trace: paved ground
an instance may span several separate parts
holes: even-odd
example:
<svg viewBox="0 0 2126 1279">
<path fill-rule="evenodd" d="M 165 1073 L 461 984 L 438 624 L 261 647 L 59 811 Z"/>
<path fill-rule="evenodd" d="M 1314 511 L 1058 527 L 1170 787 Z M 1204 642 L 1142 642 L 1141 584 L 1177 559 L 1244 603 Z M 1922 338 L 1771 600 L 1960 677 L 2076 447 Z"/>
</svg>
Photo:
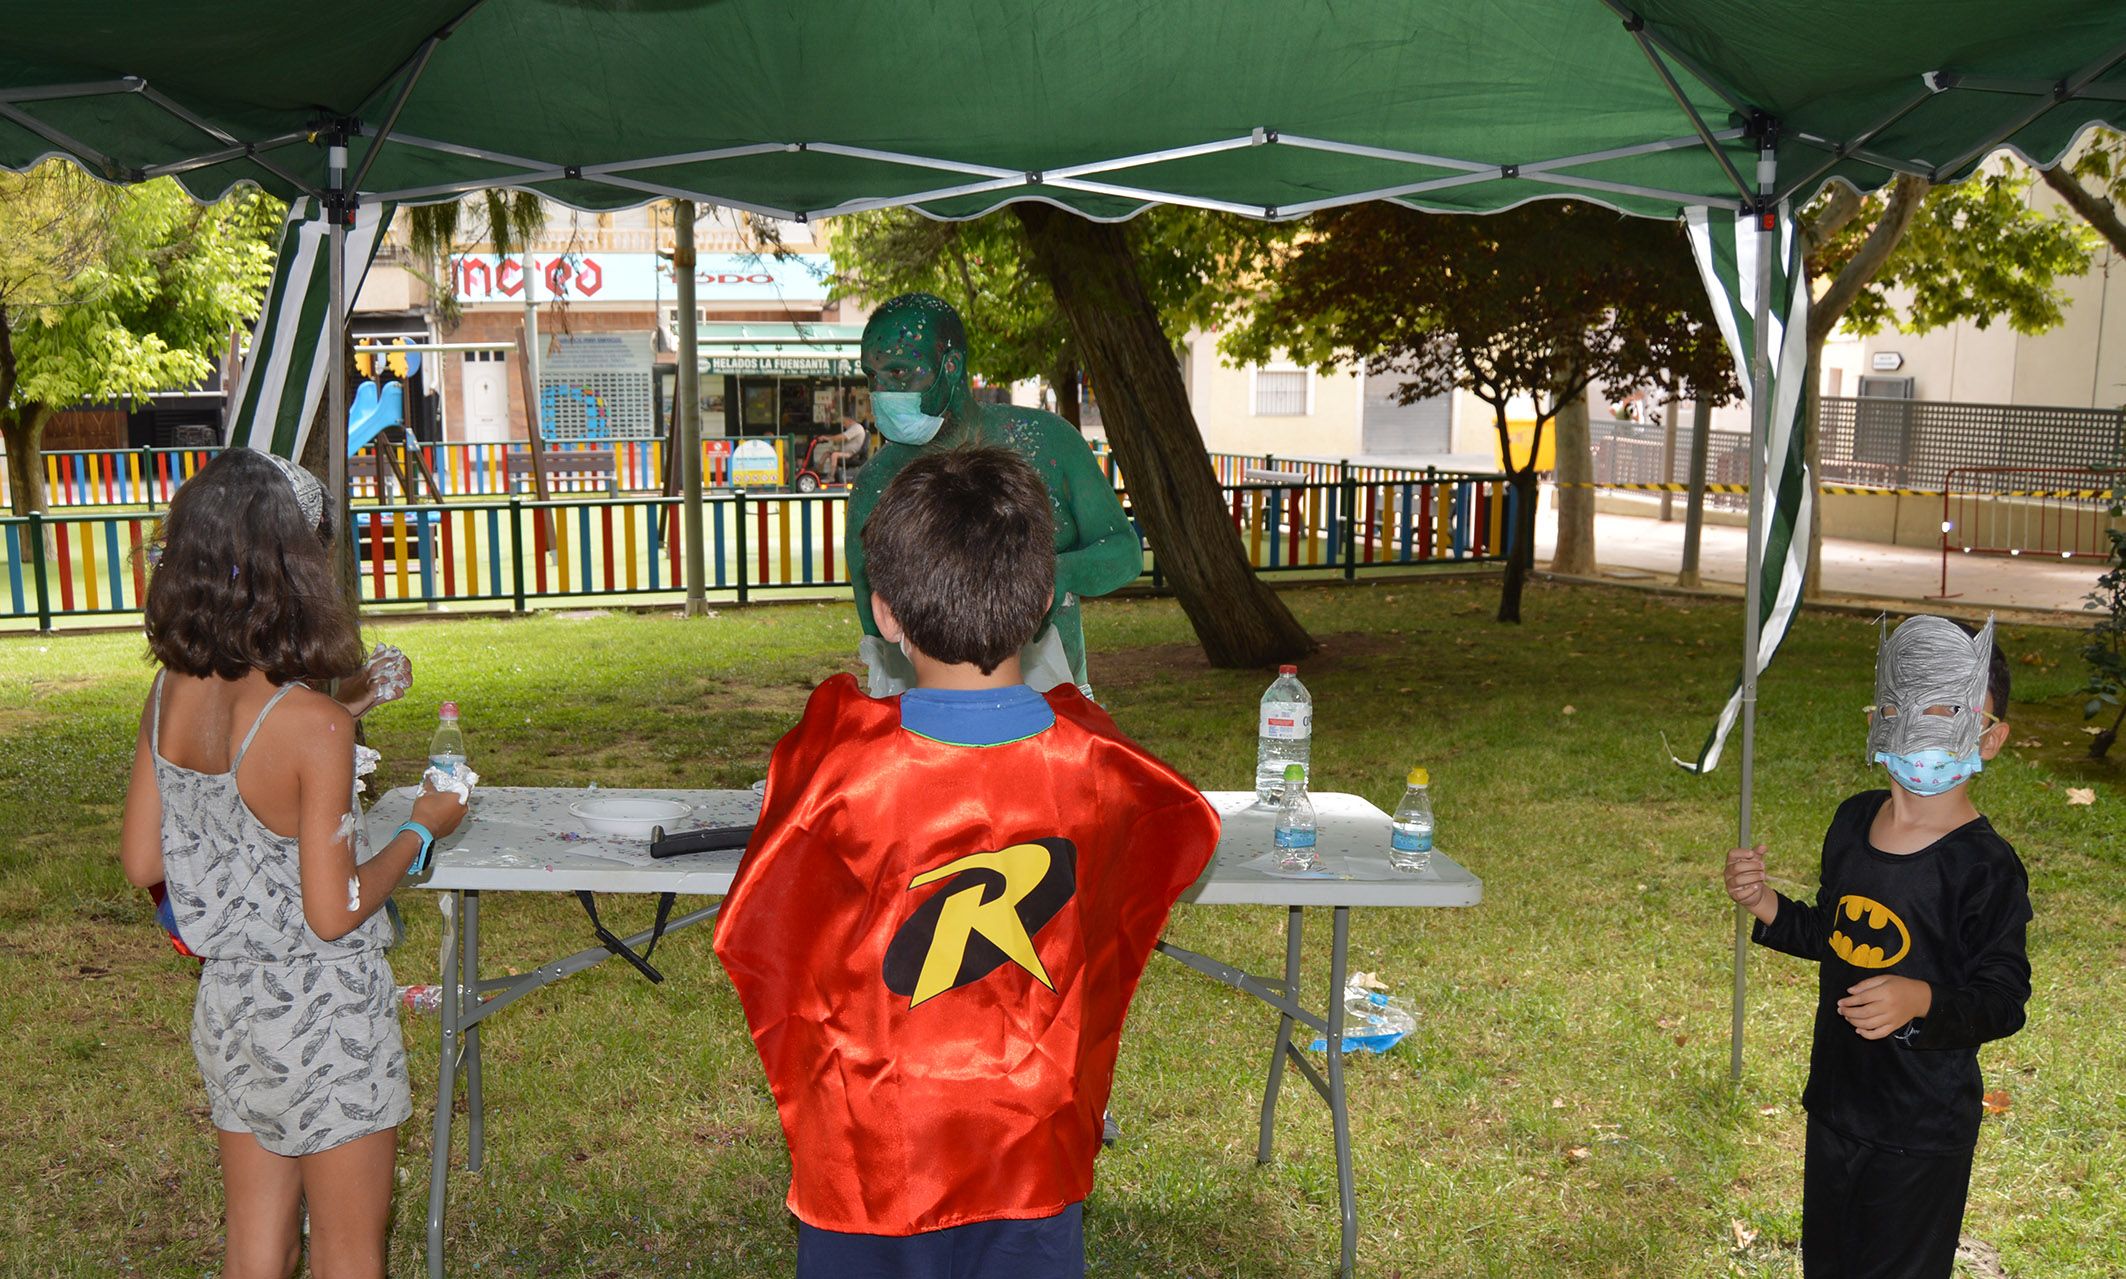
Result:
<svg viewBox="0 0 2126 1279">
<path fill-rule="evenodd" d="M 1959 607 L 1985 606 L 2078 612 L 2103 569 L 2102 561 L 1952 555 L 1948 568 L 1948 590 Z M 1829 538 L 1823 546 L 1824 587 L 1829 593 L 1870 599 L 1922 601 L 1941 594 L 1942 568 L 1940 552 Z M 1681 561 L 1684 527 L 1680 500 L 1673 523 L 1627 515 L 1603 514 L 1596 516 L 1596 555 L 1603 574 L 1627 580 L 1649 573 L 1655 581 L 1673 582 Z M 1701 542 L 1700 572 L 1706 586 L 1740 588 L 1744 575 L 1747 535 L 1742 527 L 1706 525 Z M 1556 515 L 1546 497 L 1538 522 L 1538 566 L 1547 565 L 1555 540 Z"/>
</svg>

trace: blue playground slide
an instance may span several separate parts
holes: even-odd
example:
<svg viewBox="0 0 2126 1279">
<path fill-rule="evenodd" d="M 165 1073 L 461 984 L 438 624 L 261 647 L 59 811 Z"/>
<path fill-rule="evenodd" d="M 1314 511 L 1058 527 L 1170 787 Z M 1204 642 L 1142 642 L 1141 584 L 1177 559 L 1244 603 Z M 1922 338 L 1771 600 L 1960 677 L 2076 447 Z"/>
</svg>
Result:
<svg viewBox="0 0 2126 1279">
<path fill-rule="evenodd" d="M 404 384 L 396 379 L 385 382 L 380 389 L 376 382 L 365 379 L 358 385 L 349 409 L 348 426 L 348 453 L 352 456 L 366 446 L 385 429 L 404 424 Z M 409 352 L 404 357 L 409 377 L 419 369 L 420 354 Z"/>
</svg>

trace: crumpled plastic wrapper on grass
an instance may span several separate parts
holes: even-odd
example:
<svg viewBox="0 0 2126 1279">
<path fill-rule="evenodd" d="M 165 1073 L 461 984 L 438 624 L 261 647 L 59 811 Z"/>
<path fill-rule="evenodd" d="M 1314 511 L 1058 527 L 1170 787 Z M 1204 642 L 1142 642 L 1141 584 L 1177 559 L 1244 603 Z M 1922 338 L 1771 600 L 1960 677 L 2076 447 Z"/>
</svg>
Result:
<svg viewBox="0 0 2126 1279">
<path fill-rule="evenodd" d="M 448 771 L 432 765 L 423 773 L 423 780 L 436 792 L 449 792 L 458 796 L 462 804 L 468 804 L 471 790 L 479 781 L 478 774 L 463 762 L 454 764 Z"/>
<path fill-rule="evenodd" d="M 1386 994 L 1371 973 L 1358 973 L 1348 981 L 1344 992 L 1346 1013 L 1342 1047 L 1346 1054 L 1356 1050 L 1384 1053 L 1401 1041 L 1415 1026 L 1415 1014 L 1405 1003 Z M 1310 1046 L 1311 1051 L 1321 1052 L 1327 1049 L 1326 1037 L 1317 1037 Z"/>
</svg>

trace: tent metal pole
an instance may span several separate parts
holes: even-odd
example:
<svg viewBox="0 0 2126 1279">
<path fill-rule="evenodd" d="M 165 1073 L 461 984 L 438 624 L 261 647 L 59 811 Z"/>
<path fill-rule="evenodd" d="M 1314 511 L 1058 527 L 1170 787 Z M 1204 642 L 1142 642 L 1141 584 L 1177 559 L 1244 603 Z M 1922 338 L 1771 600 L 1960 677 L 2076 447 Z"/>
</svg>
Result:
<svg viewBox="0 0 2126 1279">
<path fill-rule="evenodd" d="M 1779 248 L 1779 208 L 1773 201 L 1777 177 L 1776 134 L 1767 126 L 1760 137 L 1757 171 L 1757 202 L 1754 209 L 1756 248 L 1751 397 L 1750 489 L 1745 591 L 1746 596 L 1740 710 L 1740 763 L 1738 847 L 1753 847 L 1753 800 L 1757 687 L 1760 661 L 1764 516 L 1767 505 L 1767 456 L 1772 408 L 1770 338 L 1774 260 Z M 1741 1081 L 1748 952 L 1751 916 L 1739 903 L 1735 906 L 1730 1081 Z"/>
<path fill-rule="evenodd" d="M 9 120 L 67 152 L 76 159 L 92 165 L 107 178 L 115 180 L 125 172 L 111 156 L 97 149 L 5 102 L 0 100 L 0 119 Z"/>
<path fill-rule="evenodd" d="M 1857 152 L 1875 137 L 1933 98 L 1940 90 L 1930 81 L 1924 89 L 1875 123 L 1846 141 L 1831 145 L 1832 157 L 1788 188 L 1781 198 L 1791 198 L 1810 188 L 1839 164 L 1848 159 L 1858 158 Z"/>
<path fill-rule="evenodd" d="M 328 223 L 327 244 L 328 305 L 322 340 L 327 344 L 328 374 L 326 393 L 327 491 L 333 506 L 333 526 L 340 579 L 347 591 L 349 605 L 359 617 L 359 579 L 355 569 L 355 537 L 351 522 L 347 467 L 348 396 L 346 354 L 346 220 L 351 214 L 346 195 L 347 151 L 344 137 L 336 133 L 328 137 L 328 198 L 322 202 Z"/>
<path fill-rule="evenodd" d="M 676 283 L 678 318 L 678 343 L 675 397 L 681 481 L 682 525 L 686 593 L 685 616 L 705 616 L 705 552 L 703 530 L 699 376 L 699 323 L 696 298 L 697 259 L 695 245 L 696 208 L 692 201 L 681 199 L 673 203 L 674 250 L 672 262 Z"/>
<path fill-rule="evenodd" d="M 30 102 L 140 92 L 145 83 L 141 78 L 128 76 L 105 81 L 92 81 L 0 89 L 0 102 Z"/>
<path fill-rule="evenodd" d="M 1087 193 L 1199 208 L 1246 217 L 1272 216 L 1272 206 L 1248 204 L 1160 191 L 1146 188 L 1079 179 L 1044 179 L 1042 186 Z"/>
<path fill-rule="evenodd" d="M 1523 173 L 1512 175 L 1522 180 L 1572 189 L 1642 196 L 1685 206 L 1696 205 L 1741 211 L 1753 202 L 1733 198 L 1681 192 L 1632 184 L 1612 182 L 1562 173 L 1545 172 Z"/>
<path fill-rule="evenodd" d="M 194 112 L 142 81 L 138 90 L 143 98 L 168 114 L 215 139 L 229 145 L 238 145 L 242 142 L 233 134 Z M 322 192 L 281 165 L 257 155 L 254 150 L 250 157 L 254 163 L 308 194 L 321 197 Z"/>
<path fill-rule="evenodd" d="M 386 117 L 371 139 L 362 159 L 348 184 L 349 189 L 358 191 L 391 135 L 411 95 L 442 36 L 432 34 L 420 46 L 411 60 L 403 82 L 393 100 Z"/>
<path fill-rule="evenodd" d="M 1706 148 L 1720 164 L 1746 204 L 1753 200 L 1753 192 L 1732 160 L 1721 147 L 1717 138 L 1682 88 L 1661 56 L 1661 51 L 1639 15 L 1630 13 L 1625 19 L 1624 25 L 1672 97 L 1683 110 Z"/>
<path fill-rule="evenodd" d="M 1938 166 L 1929 178 L 1937 184 L 1972 161 L 1988 154 L 2024 128 L 2055 108 L 2078 96 L 2095 81 L 2126 58 L 2126 43 L 2114 47 L 2074 75 L 2063 78 L 2047 97 L 2031 108 L 2017 115 L 2013 121 L 1990 136 L 1988 140 L 1967 150 L 1952 161 Z"/>
<path fill-rule="evenodd" d="M 185 159 L 148 167 L 141 171 L 144 178 L 151 178 L 172 175 L 237 159 L 254 156 L 259 152 L 295 144 L 307 140 L 307 133 L 289 133 L 255 143 L 238 143 L 224 148 Z"/>
<path fill-rule="evenodd" d="M 1644 17 L 1617 0 L 1601 0 L 1628 28 L 1636 34 L 1643 29 L 1646 40 L 1722 99 L 1733 109 L 1746 115 L 1755 109 L 1666 37 L 1646 27 Z"/>
</svg>

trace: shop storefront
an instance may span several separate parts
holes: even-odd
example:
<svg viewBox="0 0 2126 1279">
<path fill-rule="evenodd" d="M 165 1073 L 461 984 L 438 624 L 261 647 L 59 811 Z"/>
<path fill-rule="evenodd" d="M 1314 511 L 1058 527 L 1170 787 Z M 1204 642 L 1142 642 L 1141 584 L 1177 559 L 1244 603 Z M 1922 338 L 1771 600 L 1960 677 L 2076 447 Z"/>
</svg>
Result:
<svg viewBox="0 0 2126 1279">
<path fill-rule="evenodd" d="M 868 423 L 871 418 L 868 393 L 859 358 L 861 326 L 818 323 L 708 323 L 700 326 L 699 349 L 701 429 L 704 437 L 804 437 L 838 430 L 844 412 Z M 675 404 L 676 369 L 663 367 L 660 403 Z"/>
</svg>

